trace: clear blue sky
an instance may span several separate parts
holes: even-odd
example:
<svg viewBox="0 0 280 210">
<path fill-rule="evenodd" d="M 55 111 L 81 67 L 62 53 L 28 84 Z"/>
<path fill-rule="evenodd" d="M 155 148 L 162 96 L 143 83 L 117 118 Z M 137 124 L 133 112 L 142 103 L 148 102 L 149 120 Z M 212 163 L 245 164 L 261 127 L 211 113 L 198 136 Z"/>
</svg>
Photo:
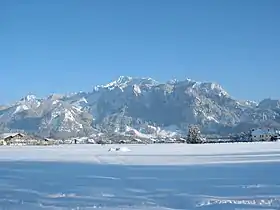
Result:
<svg viewBox="0 0 280 210">
<path fill-rule="evenodd" d="M 0 103 L 12 102 L 29 93 L 45 96 L 55 92 L 61 93 L 91 90 L 94 85 L 106 83 L 121 75 L 134 76 L 147 76 L 163 82 L 172 78 L 183 79 L 187 77 L 201 81 L 214 81 L 220 83 L 234 98 L 257 100 L 267 97 L 280 98 L 280 0 L 120 0 L 49 0 L 45 1 L 33 0 L 1 0 L 0 5 L 0 66 L 1 80 Z"/>
</svg>

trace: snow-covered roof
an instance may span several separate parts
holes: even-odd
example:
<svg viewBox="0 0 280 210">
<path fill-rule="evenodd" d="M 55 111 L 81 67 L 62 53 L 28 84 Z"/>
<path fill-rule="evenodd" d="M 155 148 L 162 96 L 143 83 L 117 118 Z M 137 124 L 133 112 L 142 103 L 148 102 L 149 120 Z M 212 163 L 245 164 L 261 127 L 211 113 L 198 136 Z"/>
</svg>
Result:
<svg viewBox="0 0 280 210">
<path fill-rule="evenodd" d="M 4 139 L 11 136 L 13 137 L 19 134 L 22 135 L 24 134 L 18 133 L 2 133 L 1 135 L 0 133 L 0 138 Z"/>
</svg>

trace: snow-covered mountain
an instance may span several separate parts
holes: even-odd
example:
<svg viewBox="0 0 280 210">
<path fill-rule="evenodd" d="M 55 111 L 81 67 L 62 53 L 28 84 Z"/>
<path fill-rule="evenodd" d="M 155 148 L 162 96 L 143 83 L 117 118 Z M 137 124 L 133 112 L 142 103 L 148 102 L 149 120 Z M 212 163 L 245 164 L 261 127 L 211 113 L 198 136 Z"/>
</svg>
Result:
<svg viewBox="0 0 280 210">
<path fill-rule="evenodd" d="M 199 124 L 205 133 L 226 133 L 246 131 L 251 128 L 257 126 L 268 125 L 272 127 L 280 127 L 280 100 L 265 99 L 259 103 L 248 101 L 237 100 L 231 97 L 219 84 L 208 82 L 199 82 L 188 79 L 180 81 L 175 80 L 162 83 L 156 81 L 150 78 L 136 78 L 121 76 L 117 80 L 105 85 L 99 85 L 94 87 L 92 91 L 88 92 L 79 92 L 68 95 L 63 95 L 53 94 L 45 98 L 38 98 L 33 95 L 28 95 L 16 103 L 9 106 L 2 106 L 0 110 L 0 130 L 22 130 L 29 132 L 36 133 L 43 136 L 50 136 L 59 138 L 63 137 L 82 136 L 90 135 L 97 130 L 105 132 L 117 132 L 122 133 L 132 129 L 146 133 L 154 133 L 171 128 L 177 132 L 182 132 L 186 131 L 189 124 Z"/>
</svg>

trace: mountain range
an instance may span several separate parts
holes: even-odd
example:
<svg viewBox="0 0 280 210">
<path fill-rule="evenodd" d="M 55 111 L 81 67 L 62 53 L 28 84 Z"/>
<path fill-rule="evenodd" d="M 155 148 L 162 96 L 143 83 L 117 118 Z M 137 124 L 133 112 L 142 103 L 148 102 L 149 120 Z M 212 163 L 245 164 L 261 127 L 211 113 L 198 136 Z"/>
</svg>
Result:
<svg viewBox="0 0 280 210">
<path fill-rule="evenodd" d="M 33 95 L 27 95 L 12 105 L 0 106 L 0 132 L 15 131 L 24 131 L 28 133 L 35 133 L 40 136 L 58 138 L 67 138 L 81 136 L 88 136 L 97 132 L 127 132 L 132 129 L 144 133 L 153 133 L 161 131 L 169 131 L 182 133 L 187 132 L 188 124 L 195 124 L 199 125 L 203 133 L 226 135 L 224 134 L 243 132 L 255 127 L 268 126 L 275 128 L 280 128 L 280 100 L 265 99 L 258 103 L 251 101 L 246 101 L 235 99 L 228 94 L 219 84 L 210 82 L 199 82 L 189 79 L 179 81 L 174 80 L 163 83 L 158 82 L 150 78 L 136 78 L 124 76 L 120 76 L 117 80 L 105 85 L 100 85 L 96 86 L 89 92 L 79 92 L 68 95 L 58 94 L 52 94 L 45 98 L 38 98 Z"/>
</svg>

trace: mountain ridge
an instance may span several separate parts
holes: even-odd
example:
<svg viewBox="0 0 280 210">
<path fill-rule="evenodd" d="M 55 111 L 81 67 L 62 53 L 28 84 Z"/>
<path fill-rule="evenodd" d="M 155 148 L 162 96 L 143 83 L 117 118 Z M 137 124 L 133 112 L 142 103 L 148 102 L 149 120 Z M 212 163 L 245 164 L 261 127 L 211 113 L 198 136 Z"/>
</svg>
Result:
<svg viewBox="0 0 280 210">
<path fill-rule="evenodd" d="M 257 126 L 268 126 L 280 128 L 280 100 L 266 98 L 258 103 L 250 100 L 242 100 L 234 99 L 222 86 L 217 83 L 211 82 L 199 82 L 191 79 L 179 80 L 172 80 L 162 83 L 148 77 L 136 77 L 120 76 L 118 79 L 107 84 L 94 86 L 91 91 L 87 92 L 82 91 L 70 94 L 52 94 L 42 98 L 38 98 L 34 95 L 27 95 L 15 103 L 10 105 L 2 106 L 0 110 L 0 131 L 15 130 L 21 130 L 38 134 L 45 137 L 50 136 L 57 138 L 68 138 L 78 136 L 87 136 L 92 134 L 98 130 L 105 132 L 125 132 L 132 128 L 144 132 L 152 132 L 150 126 L 162 129 L 173 127 L 178 131 L 185 132 L 189 124 L 198 124 L 204 133 L 220 133 L 225 134 L 229 133 L 242 132 Z"/>
</svg>

